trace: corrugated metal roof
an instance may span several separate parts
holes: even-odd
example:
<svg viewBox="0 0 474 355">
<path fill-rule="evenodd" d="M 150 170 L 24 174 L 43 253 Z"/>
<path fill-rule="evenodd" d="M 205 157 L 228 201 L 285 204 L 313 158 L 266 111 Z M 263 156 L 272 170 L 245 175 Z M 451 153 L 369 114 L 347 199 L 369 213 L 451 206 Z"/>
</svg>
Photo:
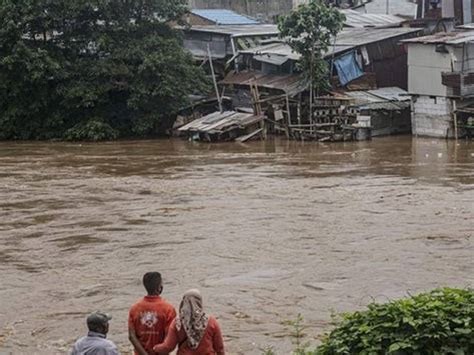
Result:
<svg viewBox="0 0 474 355">
<path fill-rule="evenodd" d="M 279 32 L 277 25 L 265 24 L 256 24 L 254 25 L 229 25 L 225 26 L 211 25 L 195 25 L 188 29 L 183 29 L 187 31 L 193 31 L 211 33 L 217 34 L 228 35 L 233 37 L 250 36 L 267 35 L 271 35 L 278 36 Z"/>
<path fill-rule="evenodd" d="M 367 91 L 371 94 L 386 100 L 395 101 L 410 101 L 410 97 L 407 91 L 397 87 L 384 87 L 386 88 L 381 88 L 374 90 Z"/>
<path fill-rule="evenodd" d="M 375 90 L 363 91 L 347 91 L 342 94 L 354 100 L 352 106 L 356 106 L 360 108 L 368 108 L 374 110 L 382 109 L 389 110 L 400 110 L 409 107 L 410 103 L 410 98 L 405 90 L 397 87 L 388 87 Z"/>
<path fill-rule="evenodd" d="M 219 84 L 231 85 L 229 84 L 250 86 L 251 84 L 255 84 L 260 87 L 271 89 L 280 90 L 291 96 L 295 95 L 307 89 L 307 86 L 301 75 L 285 74 L 264 74 L 260 72 L 252 71 L 243 71 L 238 73 L 234 72 L 229 73 Z"/>
<path fill-rule="evenodd" d="M 463 29 L 474 30 L 474 23 L 470 23 L 466 24 L 457 26 L 455 27 L 458 28 Z"/>
<path fill-rule="evenodd" d="M 261 55 L 269 54 L 267 55 L 275 55 L 284 56 L 290 59 L 295 60 L 299 60 L 300 56 L 299 54 L 294 52 L 288 44 L 281 42 L 273 43 L 255 47 L 255 48 L 239 51 L 244 54 Z"/>
<path fill-rule="evenodd" d="M 289 58 L 285 56 L 281 55 L 269 54 L 259 54 L 261 55 L 257 55 L 253 56 L 253 59 L 258 61 L 275 65 L 279 66 L 282 65 L 289 60 Z"/>
<path fill-rule="evenodd" d="M 244 15 L 239 14 L 233 11 L 225 9 L 192 9 L 191 13 L 198 16 L 210 21 L 214 22 L 218 25 L 254 25 L 260 23 L 256 20 L 251 18 Z"/>
<path fill-rule="evenodd" d="M 379 27 L 400 26 L 401 23 L 405 21 L 405 19 L 394 15 L 376 14 L 362 13 L 352 10 L 340 10 L 346 16 L 346 20 L 344 24 L 349 27 L 359 28 L 368 27 Z"/>
<path fill-rule="evenodd" d="M 455 45 L 470 42 L 474 42 L 474 30 L 464 31 L 460 31 L 446 32 L 440 32 L 433 35 L 426 36 L 420 37 L 404 40 L 401 42 L 408 43 L 436 44 L 444 44 Z"/>
<path fill-rule="evenodd" d="M 346 45 L 359 46 L 366 45 L 372 43 L 413 33 L 419 32 L 423 29 L 418 29 L 401 27 L 399 28 L 364 28 L 344 29 L 341 33 L 337 35 L 336 42 L 337 45 Z"/>
<path fill-rule="evenodd" d="M 331 46 L 325 56 L 327 57 L 344 52 L 357 47 L 385 40 L 391 38 L 402 36 L 420 31 L 420 29 L 406 28 L 352 28 L 350 29 L 344 29 L 336 38 L 335 45 Z M 299 60 L 300 55 L 294 52 L 293 51 L 288 44 L 281 42 L 264 45 L 240 52 L 244 53 L 257 55 L 266 54 L 284 55 L 293 60 Z"/>
</svg>

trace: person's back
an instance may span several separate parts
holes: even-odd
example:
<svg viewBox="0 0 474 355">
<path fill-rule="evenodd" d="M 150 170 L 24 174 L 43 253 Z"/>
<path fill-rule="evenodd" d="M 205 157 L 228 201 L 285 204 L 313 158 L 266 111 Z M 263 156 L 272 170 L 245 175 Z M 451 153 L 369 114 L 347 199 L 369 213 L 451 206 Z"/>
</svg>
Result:
<svg viewBox="0 0 474 355">
<path fill-rule="evenodd" d="M 118 351 L 114 343 L 109 340 L 105 339 L 101 334 L 93 332 L 89 332 L 88 335 L 81 338 L 75 343 L 71 352 L 71 355 L 109 355 L 118 354 Z"/>
<path fill-rule="evenodd" d="M 119 353 L 115 344 L 111 341 L 106 339 L 109 327 L 108 322 L 111 318 L 105 314 L 96 312 L 88 316 L 87 323 L 89 330 L 88 334 L 76 341 L 70 353 L 72 355 L 118 355 Z"/>
<path fill-rule="evenodd" d="M 143 355 L 152 352 L 153 346 L 163 341 L 166 333 L 176 314 L 174 307 L 159 296 L 162 292 L 161 277 L 160 273 L 148 273 L 144 275 L 143 282 L 148 294 L 133 305 L 130 310 L 128 323 L 130 340 L 134 346 L 136 354 Z"/>
<path fill-rule="evenodd" d="M 197 348 L 193 350 L 189 345 L 189 344 L 186 340 L 187 336 L 183 328 L 182 328 L 177 332 L 178 344 L 181 344 L 178 349 L 177 355 L 207 355 L 224 354 L 224 348 L 221 331 L 217 321 L 213 316 L 209 316 L 209 318 L 205 333 L 201 339 Z M 176 327 L 175 320 L 170 327 Z"/>
<path fill-rule="evenodd" d="M 177 355 L 225 355 L 224 344 L 220 327 L 217 321 L 214 317 L 206 315 L 203 309 L 202 300 L 202 296 L 198 290 L 194 289 L 187 291 L 183 296 L 180 306 L 180 314 L 172 323 L 168 333 L 164 342 L 157 345 L 153 348 L 156 354 L 161 355 L 168 354 L 174 350 L 177 345 L 178 347 Z"/>
</svg>

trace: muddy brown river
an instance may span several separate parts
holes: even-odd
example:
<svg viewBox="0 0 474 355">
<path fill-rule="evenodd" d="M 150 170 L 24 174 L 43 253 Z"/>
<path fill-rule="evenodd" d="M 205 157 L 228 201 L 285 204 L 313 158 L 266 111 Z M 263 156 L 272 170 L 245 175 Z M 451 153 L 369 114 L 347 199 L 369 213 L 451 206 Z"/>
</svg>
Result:
<svg viewBox="0 0 474 355">
<path fill-rule="evenodd" d="M 289 354 L 291 345 L 284 321 L 302 313 L 307 324 L 307 339 L 314 343 L 330 326 L 331 313 L 360 309 L 372 300 L 383 301 L 440 286 L 474 287 L 474 142 L 395 137 L 363 142 L 333 144 L 299 143 L 280 140 L 242 144 L 221 144 L 211 145 L 174 140 L 134 141 L 98 144 L 56 143 L 0 143 L 0 353 L 27 354 L 62 354 L 85 332 L 85 314 L 99 309 L 113 314 L 109 336 L 125 354 L 130 352 L 127 336 L 127 315 L 129 306 L 144 294 L 140 279 L 145 271 L 158 270 L 164 275 L 164 297 L 177 306 L 184 290 L 196 287 L 202 290 L 208 312 L 217 315 L 223 329 L 229 354 L 259 354 L 264 347 L 273 346 L 278 354 Z"/>
</svg>

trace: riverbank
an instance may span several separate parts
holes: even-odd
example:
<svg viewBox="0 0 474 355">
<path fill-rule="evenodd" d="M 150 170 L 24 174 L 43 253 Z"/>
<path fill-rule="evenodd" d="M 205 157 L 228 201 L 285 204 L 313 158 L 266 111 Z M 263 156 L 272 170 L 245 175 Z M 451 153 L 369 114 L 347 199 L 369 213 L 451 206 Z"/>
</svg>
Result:
<svg viewBox="0 0 474 355">
<path fill-rule="evenodd" d="M 174 140 L 132 141 L 91 144 L 34 142 L 0 144 L 0 253 L 2 280 L 0 287 L 0 351 L 40 353 L 63 353 L 84 330 L 84 314 L 99 308 L 113 315 L 110 337 L 124 350 L 129 348 L 126 329 L 127 312 L 130 305 L 143 294 L 140 277 L 147 270 L 160 270 L 165 278 L 164 296 L 177 306 L 182 292 L 191 287 L 201 288 L 210 312 L 218 315 L 230 354 L 260 354 L 260 348 L 272 345 L 285 355 L 291 346 L 282 321 L 302 313 L 310 326 L 306 333 L 315 336 L 328 329 L 331 311 L 347 311 L 362 308 L 374 298 L 380 301 L 440 286 L 472 286 L 474 237 L 472 231 L 474 188 L 474 142 L 419 139 L 405 136 L 335 144 L 298 143 L 279 140 L 211 145 Z"/>
</svg>

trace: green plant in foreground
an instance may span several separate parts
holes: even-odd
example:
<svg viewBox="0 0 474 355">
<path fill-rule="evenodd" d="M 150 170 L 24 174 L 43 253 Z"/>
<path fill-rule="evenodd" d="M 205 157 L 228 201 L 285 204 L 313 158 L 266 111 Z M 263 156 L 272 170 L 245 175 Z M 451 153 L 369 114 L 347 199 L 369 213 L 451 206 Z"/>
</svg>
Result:
<svg viewBox="0 0 474 355">
<path fill-rule="evenodd" d="M 295 348 L 291 355 L 383 355 L 387 354 L 398 355 L 474 355 L 474 289 L 464 289 L 443 288 L 383 304 L 371 303 L 367 310 L 343 314 L 340 319 L 335 325 L 335 329 L 325 336 L 320 346 L 311 351 L 309 344 L 301 342 L 304 336 L 303 318 L 299 314 L 295 321 L 289 321 L 284 323 L 293 327 L 294 344 Z M 273 349 L 269 349 L 264 355 L 273 355 L 277 354 Z"/>
<path fill-rule="evenodd" d="M 364 311 L 344 314 L 334 330 L 330 332 L 317 349 L 316 354 L 320 355 L 339 354 L 447 354 L 463 355 L 474 354 L 474 291 L 448 288 L 444 288 L 383 304 L 369 304 L 368 310 Z"/>
</svg>

